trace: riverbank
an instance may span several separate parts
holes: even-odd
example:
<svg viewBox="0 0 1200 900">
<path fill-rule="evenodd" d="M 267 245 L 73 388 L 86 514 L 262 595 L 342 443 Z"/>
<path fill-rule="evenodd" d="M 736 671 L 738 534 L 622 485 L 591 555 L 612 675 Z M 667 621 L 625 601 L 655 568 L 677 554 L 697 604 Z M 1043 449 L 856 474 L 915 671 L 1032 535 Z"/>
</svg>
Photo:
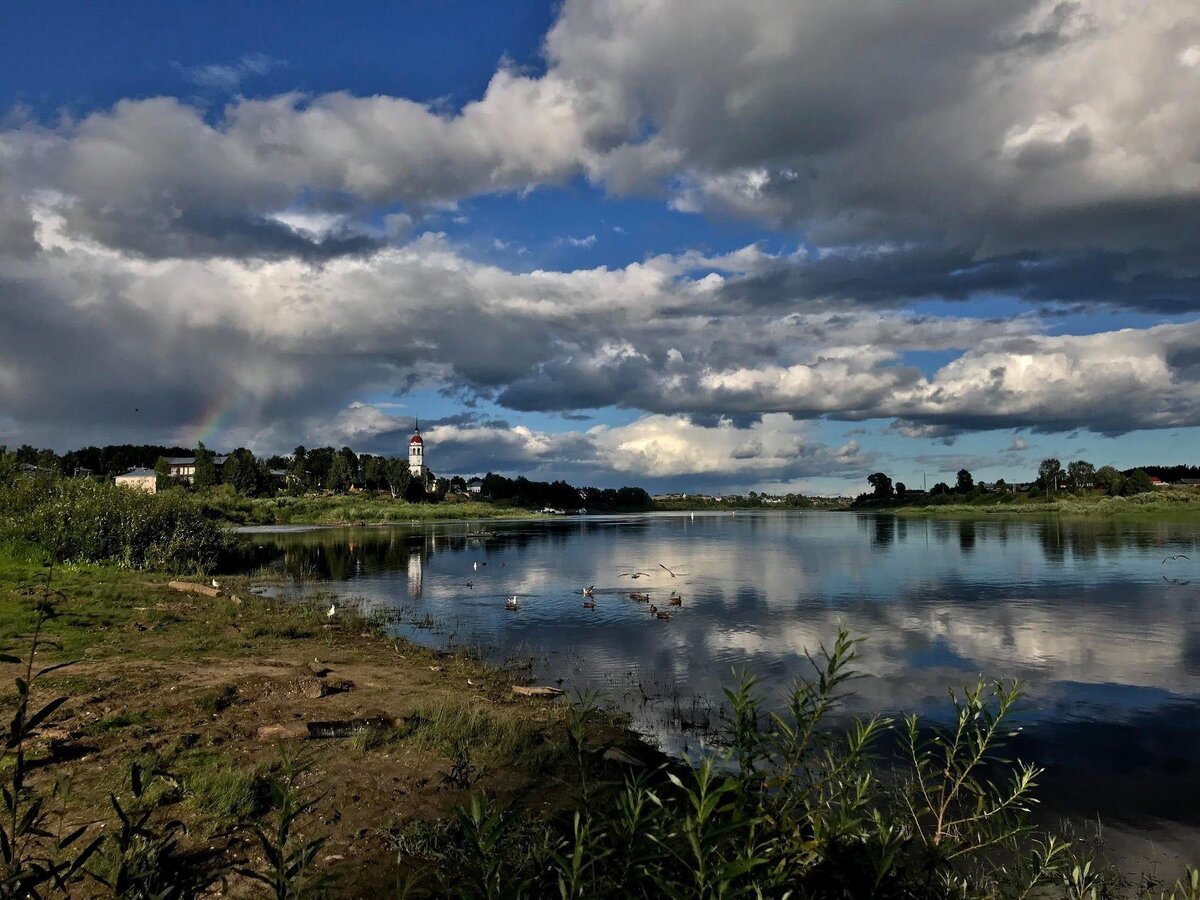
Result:
<svg viewBox="0 0 1200 900">
<path fill-rule="evenodd" d="M 316 804 L 296 825 L 307 838 L 327 838 L 312 868 L 335 879 L 337 896 L 360 896 L 397 883 L 396 851 L 411 834 L 447 820 L 478 790 L 539 816 L 569 801 L 577 791 L 568 735 L 568 710 L 561 701 L 516 696 L 522 674 L 484 666 L 463 655 L 432 652 L 386 636 L 382 622 L 343 606 L 328 616 L 329 598 L 311 586 L 297 585 L 301 599 L 287 604 L 257 595 L 253 578 L 224 576 L 198 583 L 215 596 L 173 589 L 166 575 L 95 566 L 44 568 L 40 550 L 10 545 L 0 548 L 0 650 L 17 658 L 28 654 L 45 576 L 57 615 L 45 622 L 38 665 L 75 661 L 37 682 L 33 707 L 59 694 L 68 698 L 26 751 L 36 765 L 35 787 L 46 791 L 62 775 L 72 778 L 63 818 L 67 826 L 89 825 L 89 837 L 111 831 L 109 793 L 130 802 L 129 773 L 133 763 L 164 773 L 153 784 L 154 819 L 184 822 L 183 849 L 216 853 L 207 865 L 217 868 L 264 864 L 249 829 L 270 817 L 269 782 L 283 771 L 281 747 L 308 767 L 297 789 Z M 588 730 L 593 746 L 616 746 L 650 761 L 651 751 L 610 718 L 597 718 Z M 327 729 L 341 736 L 307 738 L 306 725 L 318 722 L 343 724 Z"/>
<path fill-rule="evenodd" d="M 375 493 L 312 495 L 296 497 L 285 495 L 267 498 L 245 498 L 231 490 L 219 489 L 195 495 L 197 500 L 209 516 L 234 525 L 347 525 L 400 524 L 414 522 L 488 519 L 537 518 L 541 514 L 522 508 L 505 506 L 479 501 L 446 501 L 438 503 L 411 503 Z"/>
<path fill-rule="evenodd" d="M 1098 495 L 1078 496 L 1064 493 L 1052 499 L 1024 497 L 1009 495 L 984 495 L 966 502 L 926 503 L 911 506 L 898 501 L 878 503 L 864 503 L 853 508 L 857 512 L 885 512 L 914 517 L 942 517 L 946 518 L 1045 515 L 1054 515 L 1085 518 L 1112 518 L 1128 516 L 1147 517 L 1200 517 L 1200 490 L 1159 489 L 1154 492 L 1125 497 L 1109 497 Z"/>
</svg>

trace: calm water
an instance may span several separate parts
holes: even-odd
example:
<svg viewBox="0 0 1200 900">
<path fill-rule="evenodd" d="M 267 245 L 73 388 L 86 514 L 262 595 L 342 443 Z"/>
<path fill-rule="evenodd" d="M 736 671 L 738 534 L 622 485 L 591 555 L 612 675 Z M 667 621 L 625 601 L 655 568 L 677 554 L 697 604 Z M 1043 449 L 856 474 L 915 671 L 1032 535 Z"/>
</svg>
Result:
<svg viewBox="0 0 1200 900">
<path fill-rule="evenodd" d="M 925 521 L 836 513 L 694 514 L 485 523 L 252 535 L 250 539 L 289 571 L 332 580 L 342 593 L 394 612 L 398 632 L 435 647 L 472 645 L 498 658 L 532 659 L 538 676 L 600 691 L 632 713 L 639 728 L 670 750 L 687 750 L 701 740 L 706 719 L 713 719 L 733 669 L 745 668 L 761 676 L 768 691 L 781 692 L 806 666 L 804 652 L 832 639 L 841 623 L 865 639 L 852 711 L 911 711 L 937 717 L 946 713 L 946 689 L 977 675 L 1019 678 L 1029 686 L 1027 729 L 1018 751 L 1048 766 L 1046 802 L 1051 809 L 1143 835 L 1158 834 L 1200 858 L 1200 671 L 1200 524 L 1192 522 Z M 685 597 L 668 622 L 650 618 L 646 604 L 627 599 L 631 590 L 646 591 L 661 608 L 672 589 Z M 595 583 L 595 610 L 583 609 L 580 588 Z M 505 612 L 504 597 L 519 595 L 520 611 Z M 651 573 L 636 580 L 619 575 L 630 570 Z M 1162 561 L 1180 552 L 1192 558 Z"/>
</svg>

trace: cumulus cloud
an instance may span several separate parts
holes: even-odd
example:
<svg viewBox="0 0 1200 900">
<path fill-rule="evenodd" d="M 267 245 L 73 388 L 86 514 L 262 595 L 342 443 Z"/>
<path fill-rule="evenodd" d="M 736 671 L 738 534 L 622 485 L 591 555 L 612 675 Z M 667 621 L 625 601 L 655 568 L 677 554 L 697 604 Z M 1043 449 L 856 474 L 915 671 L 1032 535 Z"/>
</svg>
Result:
<svg viewBox="0 0 1200 900">
<path fill-rule="evenodd" d="M 1185 321 L 1092 334 L 1049 334 L 1037 314 L 999 319 L 971 315 L 971 298 L 1000 295 L 1082 310 L 1098 304 L 1192 317 L 1200 310 L 1199 21 L 1184 0 L 1168 0 L 1138 11 L 1111 0 L 941 0 L 915 5 L 819 0 L 754 0 L 741 4 L 566 0 L 544 42 L 545 68 L 536 75 L 502 63 L 481 95 L 454 109 L 399 97 L 329 94 L 238 98 L 213 111 L 170 97 L 131 99 L 51 124 L 13 117 L 0 130 L 0 415 L 28 438 L 57 444 L 137 433 L 165 438 L 217 409 L 246 440 L 286 447 L 313 421 L 346 440 L 378 441 L 394 423 L 383 408 L 347 406 L 370 393 L 430 387 L 512 409 L 573 415 L 613 406 L 637 411 L 636 428 L 602 426 L 567 437 L 502 429 L 503 458 L 603 466 L 648 477 L 756 472 L 768 477 L 857 465 L 858 447 L 815 448 L 790 424 L 804 418 L 886 419 L 902 434 L 941 439 L 976 429 L 1121 430 L 1200 425 L 1200 324 Z M 473 260 L 428 223 L 471 196 L 564 183 L 581 176 L 613 195 L 657 195 L 680 212 L 747 219 L 804 236 L 794 253 L 754 243 L 732 252 L 661 254 L 616 267 L 516 272 Z M 193 72 L 192 78 L 229 90 L 277 61 L 251 57 Z M 913 309 L 930 298 L 963 302 L 961 315 L 933 316 Z M 447 425 L 464 454 L 482 438 L 481 425 Z M 937 351 L 949 360 L 930 372 L 906 361 L 916 351 Z M 597 237 L 567 234 L 562 241 L 586 250 Z"/>
</svg>

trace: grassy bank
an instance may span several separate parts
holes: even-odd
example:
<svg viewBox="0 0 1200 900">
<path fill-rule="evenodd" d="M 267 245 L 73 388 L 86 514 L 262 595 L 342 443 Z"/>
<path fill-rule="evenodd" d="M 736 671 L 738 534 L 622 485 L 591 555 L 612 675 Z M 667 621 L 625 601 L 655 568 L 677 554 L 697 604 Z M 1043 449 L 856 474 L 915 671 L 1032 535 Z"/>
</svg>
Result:
<svg viewBox="0 0 1200 900">
<path fill-rule="evenodd" d="M 450 820 L 475 790 L 539 814 L 569 802 L 577 790 L 564 705 L 514 696 L 511 688 L 523 675 L 482 666 L 467 656 L 436 653 L 385 637 L 382 620 L 342 606 L 332 618 L 326 615 L 330 600 L 309 586 L 307 601 L 287 604 L 257 596 L 248 578 L 221 575 L 218 597 L 171 590 L 166 575 L 110 566 L 69 565 L 47 569 L 45 550 L 9 543 L 0 547 L 0 652 L 5 659 L 25 655 L 37 630 L 42 638 L 36 666 L 74 661 L 34 682 L 33 707 L 59 696 L 68 698 L 21 748 L 31 770 L 22 793 L 35 792 L 62 814 L 63 834 L 86 824 L 88 840 L 118 826 L 108 797 L 149 805 L 154 823 L 182 822 L 174 857 L 155 866 L 201 866 L 230 880 L 233 896 L 248 896 L 248 881 L 235 870 L 268 865 L 253 829 L 271 827 L 280 805 L 272 790 L 285 780 L 315 805 L 294 824 L 295 831 L 325 840 L 309 868 L 330 881 L 333 896 L 358 896 L 396 883 L 396 836 L 433 822 Z M 260 727 L 355 721 L 368 723 L 338 737 L 278 741 L 261 737 Z M 633 738 L 606 716 L 589 724 L 589 740 L 643 753 Z M 135 799 L 129 776 L 135 765 L 154 789 Z M 73 896 L 112 895 L 82 874 Z M 58 778 L 70 775 L 70 794 L 51 797 Z M 56 613 L 39 625 L 39 606 L 48 598 Z M 87 868 L 117 849 L 106 842 Z M 18 667 L 0 667 L 9 686 Z M 6 689 L 4 707 L 10 712 L 16 695 Z M 296 758 L 304 771 L 288 774 Z"/>
<path fill-rule="evenodd" d="M 302 524 L 320 525 L 381 524 L 472 519 L 527 518 L 539 515 L 529 510 L 477 501 L 446 501 L 439 503 L 411 503 L 380 493 L 308 495 L 296 497 L 285 495 L 267 498 L 245 498 L 228 486 L 218 488 L 192 495 L 207 517 L 227 523 L 241 525 Z"/>
<path fill-rule="evenodd" d="M 1010 495 L 983 495 L 966 502 L 950 498 L 945 503 L 923 503 L 919 505 L 906 505 L 898 501 L 880 504 L 865 504 L 856 508 L 861 511 L 885 511 L 908 516 L 961 517 L 1007 515 L 1057 515 L 1061 516 L 1107 518 L 1129 516 L 1164 517 L 1200 517 L 1200 492 L 1192 489 L 1158 489 L 1151 493 L 1138 494 L 1130 497 L 1108 497 L 1100 495 L 1078 495 L 1062 493 L 1052 498 L 1014 497 Z"/>
</svg>

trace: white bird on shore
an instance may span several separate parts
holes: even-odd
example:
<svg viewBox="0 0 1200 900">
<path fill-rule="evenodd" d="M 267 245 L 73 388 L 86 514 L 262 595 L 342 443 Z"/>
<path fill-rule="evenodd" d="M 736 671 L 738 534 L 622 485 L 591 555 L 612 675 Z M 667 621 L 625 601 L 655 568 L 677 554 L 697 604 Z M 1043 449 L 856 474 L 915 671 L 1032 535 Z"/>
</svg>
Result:
<svg viewBox="0 0 1200 900">
<path fill-rule="evenodd" d="M 518 599 L 516 595 L 514 595 L 506 601 L 506 605 L 505 606 L 506 610 L 516 610 L 518 607 Z"/>
<path fill-rule="evenodd" d="M 332 603 L 327 613 L 327 618 L 331 619 L 335 616 L 336 612 L 336 604 Z"/>
<path fill-rule="evenodd" d="M 216 579 L 212 579 L 211 583 L 213 588 L 218 588 L 219 590 L 220 585 Z"/>
</svg>

